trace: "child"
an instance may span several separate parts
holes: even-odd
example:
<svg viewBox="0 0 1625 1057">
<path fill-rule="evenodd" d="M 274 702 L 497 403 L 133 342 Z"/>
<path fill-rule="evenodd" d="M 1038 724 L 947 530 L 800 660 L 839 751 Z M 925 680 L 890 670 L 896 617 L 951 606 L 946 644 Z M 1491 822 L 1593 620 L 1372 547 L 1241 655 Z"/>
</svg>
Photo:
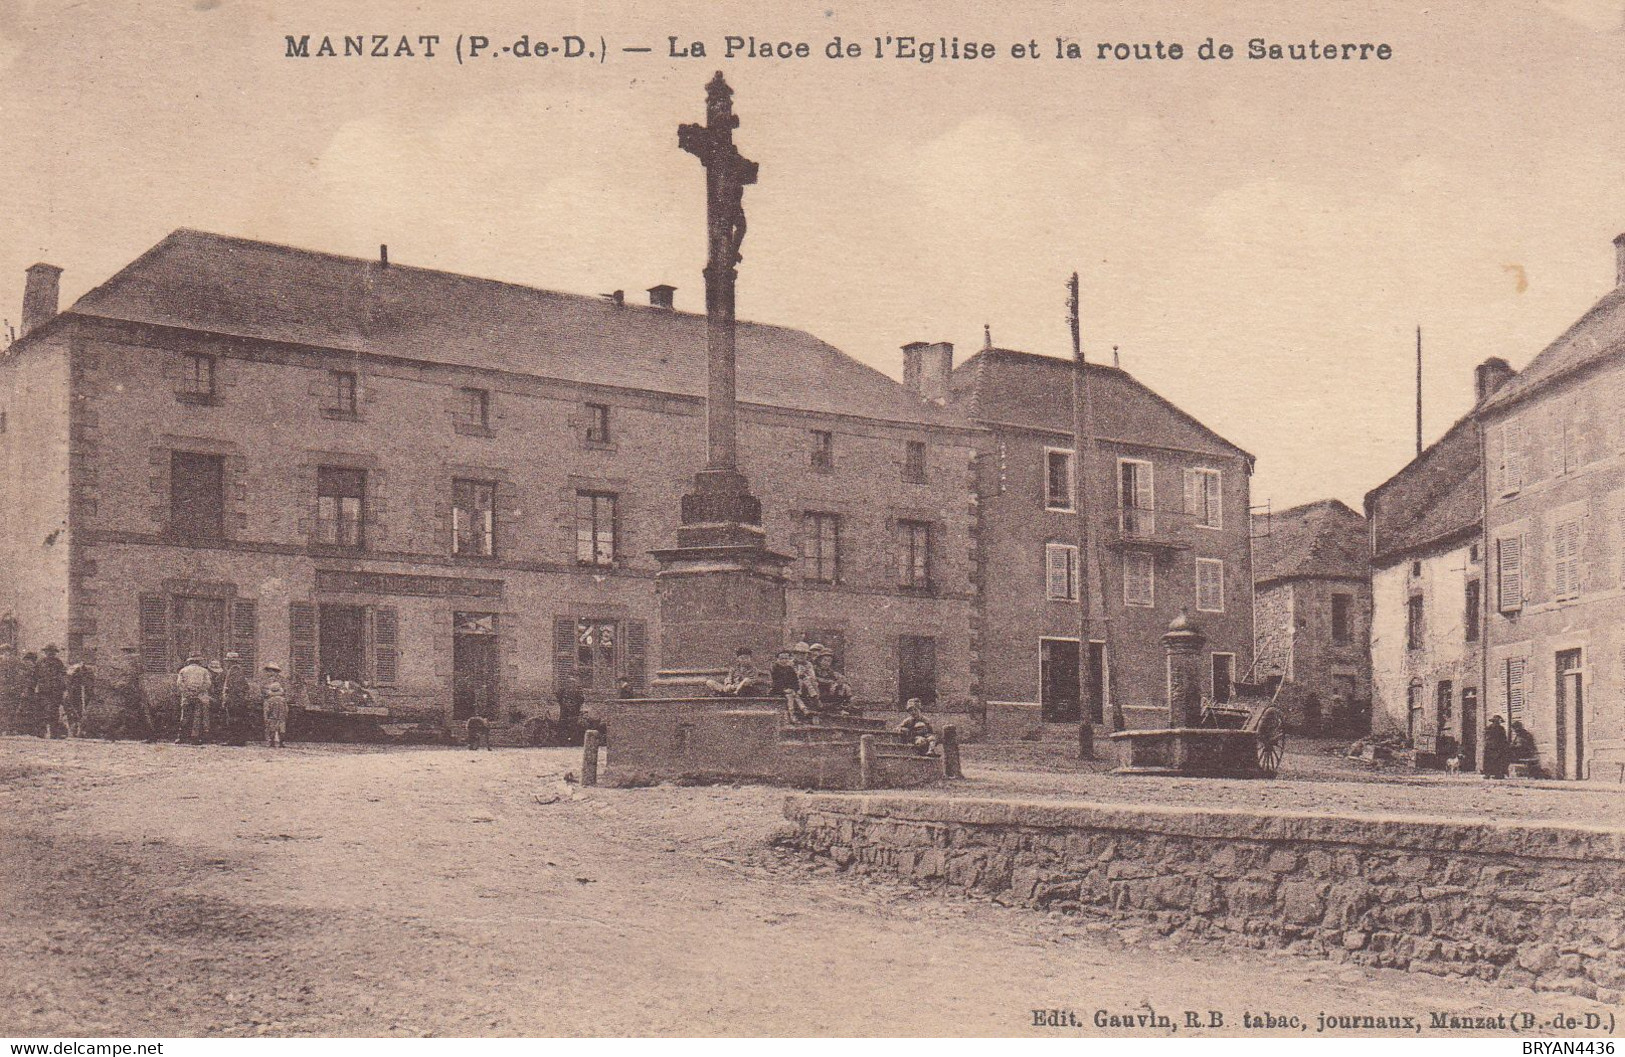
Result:
<svg viewBox="0 0 1625 1057">
<path fill-rule="evenodd" d="M 260 692 L 266 747 L 279 748 L 283 746 L 283 737 L 286 731 L 289 706 L 287 689 L 282 677 L 280 666 L 274 663 L 266 663 L 261 670 L 265 673 Z"/>
<path fill-rule="evenodd" d="M 906 703 L 906 715 L 898 730 L 905 743 L 911 745 L 918 755 L 930 755 L 937 743 L 932 726 L 923 716 L 920 699 L 911 697 Z"/>
</svg>

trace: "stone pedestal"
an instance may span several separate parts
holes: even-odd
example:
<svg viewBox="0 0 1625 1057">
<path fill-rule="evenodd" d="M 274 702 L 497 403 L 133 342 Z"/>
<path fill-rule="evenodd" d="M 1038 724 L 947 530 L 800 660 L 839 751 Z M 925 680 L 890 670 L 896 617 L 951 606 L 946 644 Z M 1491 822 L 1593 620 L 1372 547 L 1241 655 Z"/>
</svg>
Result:
<svg viewBox="0 0 1625 1057">
<path fill-rule="evenodd" d="M 1194 727 L 1200 721 L 1203 678 L 1203 650 L 1206 640 L 1197 627 L 1182 612 L 1170 625 L 1162 640 L 1167 660 L 1167 686 L 1168 728 Z"/>
<path fill-rule="evenodd" d="M 661 666 L 654 680 L 654 693 L 665 698 L 704 693 L 703 681 L 724 676 L 740 646 L 750 647 L 763 672 L 785 643 L 786 589 L 783 570 L 791 559 L 766 548 L 758 500 L 750 494 L 743 475 L 727 470 L 705 470 L 696 475 L 696 490 L 682 498 L 682 524 L 677 531 L 677 547 L 652 552 L 662 566 L 656 581 L 661 627 Z"/>
</svg>

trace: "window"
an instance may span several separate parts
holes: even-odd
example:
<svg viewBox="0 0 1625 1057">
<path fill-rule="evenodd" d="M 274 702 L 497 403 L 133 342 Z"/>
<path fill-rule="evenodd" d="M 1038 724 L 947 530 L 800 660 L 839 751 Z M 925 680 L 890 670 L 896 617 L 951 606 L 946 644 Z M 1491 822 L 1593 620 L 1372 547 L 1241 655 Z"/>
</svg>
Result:
<svg viewBox="0 0 1625 1057">
<path fill-rule="evenodd" d="M 455 418 L 455 426 L 458 432 L 471 433 L 483 433 L 489 431 L 490 412 L 490 393 L 486 389 L 465 387 L 458 390 L 458 400 Z"/>
<path fill-rule="evenodd" d="M 935 704 L 937 687 L 936 640 L 929 636 L 902 635 L 898 641 L 899 664 L 898 705 L 904 705 L 910 698 L 918 698 L 923 706 L 928 708 Z"/>
<path fill-rule="evenodd" d="M 1221 703 L 1230 701 L 1233 696 L 1235 665 L 1235 654 L 1216 652 L 1211 655 L 1212 681 L 1212 695 L 1214 701 Z"/>
<path fill-rule="evenodd" d="M 607 444 L 611 443 L 610 418 L 610 409 L 608 405 L 593 403 L 587 403 L 586 408 L 586 416 L 585 441 L 591 444 Z"/>
<path fill-rule="evenodd" d="M 840 578 L 840 516 L 832 514 L 808 512 L 805 516 L 805 538 L 803 555 L 805 562 L 805 579 L 823 583 L 836 583 Z"/>
<path fill-rule="evenodd" d="M 1498 610 L 1504 613 L 1521 609 L 1523 600 L 1522 583 L 1522 537 L 1509 537 L 1497 541 L 1498 585 Z"/>
<path fill-rule="evenodd" d="M 224 527 L 224 456 L 181 451 L 171 453 L 170 482 L 170 531 L 176 535 L 196 539 L 222 537 Z"/>
<path fill-rule="evenodd" d="M 1150 607 L 1154 605 L 1154 555 L 1141 551 L 1131 551 L 1124 554 L 1123 592 L 1125 605 Z"/>
<path fill-rule="evenodd" d="M 915 483 L 923 483 L 927 480 L 926 469 L 927 451 L 925 441 L 907 441 L 905 448 L 905 457 L 903 475 L 905 481 Z"/>
<path fill-rule="evenodd" d="M 496 487 L 494 482 L 460 479 L 456 479 L 453 484 L 452 535 L 452 553 L 459 556 L 494 557 L 495 529 L 495 501 Z"/>
<path fill-rule="evenodd" d="M 1422 687 L 1420 683 L 1413 682 L 1407 688 L 1407 737 L 1413 746 L 1423 727 Z"/>
<path fill-rule="evenodd" d="M 1553 409 L 1551 441 L 1551 453 L 1554 477 L 1575 472 L 1581 464 L 1580 445 L 1580 424 L 1578 420 L 1578 409 L 1573 403 L 1565 406 L 1561 405 Z"/>
<path fill-rule="evenodd" d="M 1580 593 L 1580 522 L 1576 518 L 1558 524 L 1554 533 L 1553 544 L 1553 591 L 1555 600 L 1570 600 L 1578 597 Z"/>
<path fill-rule="evenodd" d="M 932 584 L 931 549 L 932 526 L 927 522 L 908 520 L 898 522 L 900 549 L 899 583 L 902 587 L 928 591 Z"/>
<path fill-rule="evenodd" d="M 173 596 L 171 600 L 171 663 L 177 665 L 193 654 L 209 660 L 222 659 L 227 648 L 227 599 L 212 597 Z"/>
<path fill-rule="evenodd" d="M 1481 558 L 1480 544 L 1477 542 L 1472 542 L 1469 548 L 1469 561 L 1475 564 L 1479 562 Z"/>
<path fill-rule="evenodd" d="M 814 468 L 823 471 L 832 471 L 834 467 L 834 436 L 831 431 L 813 430 L 811 434 L 812 441 L 811 464 Z"/>
<path fill-rule="evenodd" d="M 1074 485 L 1073 452 L 1066 450 L 1046 448 L 1046 476 L 1045 507 L 1050 510 L 1071 511 L 1074 506 Z"/>
<path fill-rule="evenodd" d="M 1465 594 L 1465 610 L 1464 614 L 1465 640 L 1469 642 L 1479 641 L 1482 603 L 1482 586 L 1480 580 L 1471 580 L 1466 583 Z"/>
<path fill-rule="evenodd" d="M 1155 533 L 1154 468 L 1152 463 L 1139 460 L 1119 459 L 1120 527 L 1124 535 L 1135 537 L 1149 536 Z"/>
<path fill-rule="evenodd" d="M 1424 596 L 1420 594 L 1413 594 L 1408 598 L 1407 607 L 1407 648 L 1412 650 L 1421 649 L 1423 645 L 1424 623 Z"/>
<path fill-rule="evenodd" d="M 358 550 L 364 547 L 365 490 L 365 471 L 345 468 L 321 467 L 318 471 L 318 524 L 317 541 L 324 545 Z"/>
<path fill-rule="evenodd" d="M 1217 529 L 1223 527 L 1222 506 L 1222 479 L 1220 471 L 1208 469 L 1192 469 L 1185 472 L 1185 512 L 1193 517 L 1195 525 Z"/>
<path fill-rule="evenodd" d="M 1196 603 L 1198 611 L 1209 612 L 1224 612 L 1224 564 L 1222 560 L 1208 559 L 1196 559 Z"/>
<path fill-rule="evenodd" d="M 1352 612 L 1354 596 L 1346 593 L 1334 593 L 1331 597 L 1331 634 L 1333 643 L 1337 645 L 1349 645 L 1352 639 Z"/>
<path fill-rule="evenodd" d="M 616 528 L 617 498 L 615 494 L 577 491 L 577 560 L 581 565 L 610 566 L 616 562 Z"/>
<path fill-rule="evenodd" d="M 216 396 L 215 357 L 207 354 L 189 353 L 183 357 L 182 373 L 177 394 L 183 401 L 193 403 L 211 403 Z"/>
<path fill-rule="evenodd" d="M 1505 661 L 1506 710 L 1509 722 L 1524 719 L 1526 698 L 1525 676 L 1526 662 L 1525 658 L 1510 658 Z"/>
<path fill-rule="evenodd" d="M 1510 420 L 1491 433 L 1491 454 L 1499 492 L 1503 495 L 1518 491 L 1525 482 L 1527 466 L 1526 437 L 1522 423 Z"/>
<path fill-rule="evenodd" d="M 576 676 L 583 688 L 597 687 L 612 688 L 619 673 L 617 662 L 618 625 L 614 620 L 578 620 L 576 624 Z"/>
<path fill-rule="evenodd" d="M 1046 594 L 1048 599 L 1062 601 L 1076 601 L 1078 597 L 1079 569 L 1079 552 L 1076 546 L 1068 544 L 1048 543 L 1045 548 L 1046 568 Z"/>
<path fill-rule="evenodd" d="M 1448 732 L 1452 725 L 1454 712 L 1454 700 L 1453 683 L 1449 680 L 1441 680 L 1438 684 L 1436 690 L 1436 711 L 1435 730 L 1442 734 Z"/>
<path fill-rule="evenodd" d="M 354 418 L 358 412 L 357 387 L 357 376 L 354 372 L 333 370 L 328 372 L 328 389 L 326 410 L 333 416 Z"/>
<path fill-rule="evenodd" d="M 1413 578 L 1422 576 L 1422 561 L 1412 561 L 1410 574 Z"/>
</svg>

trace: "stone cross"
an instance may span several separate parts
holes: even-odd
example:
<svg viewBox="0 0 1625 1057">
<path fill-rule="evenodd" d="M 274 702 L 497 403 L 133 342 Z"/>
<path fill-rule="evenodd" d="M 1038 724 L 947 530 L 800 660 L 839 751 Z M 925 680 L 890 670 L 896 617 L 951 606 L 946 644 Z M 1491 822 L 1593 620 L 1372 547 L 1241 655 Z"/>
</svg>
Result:
<svg viewBox="0 0 1625 1057">
<path fill-rule="evenodd" d="M 679 127 L 679 147 L 699 158 L 707 174 L 708 260 L 705 272 L 708 350 L 707 429 L 707 469 L 729 471 L 737 469 L 736 434 L 735 281 L 746 224 L 742 198 L 744 187 L 757 181 L 758 164 L 743 157 L 733 142 L 733 131 L 740 124 L 732 109 L 732 91 L 719 70 L 707 86 L 707 124 L 684 124 Z"/>
</svg>

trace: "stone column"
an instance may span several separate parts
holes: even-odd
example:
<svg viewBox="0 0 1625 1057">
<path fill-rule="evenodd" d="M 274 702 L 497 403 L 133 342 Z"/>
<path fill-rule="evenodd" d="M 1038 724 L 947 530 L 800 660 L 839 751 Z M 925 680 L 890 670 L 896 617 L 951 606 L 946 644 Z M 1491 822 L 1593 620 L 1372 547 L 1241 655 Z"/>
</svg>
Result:
<svg viewBox="0 0 1625 1057">
<path fill-rule="evenodd" d="M 1183 611 L 1170 624 L 1162 639 L 1166 655 L 1168 726 L 1174 728 L 1195 726 L 1200 718 L 1203 681 L 1202 659 L 1206 638 Z"/>
</svg>

